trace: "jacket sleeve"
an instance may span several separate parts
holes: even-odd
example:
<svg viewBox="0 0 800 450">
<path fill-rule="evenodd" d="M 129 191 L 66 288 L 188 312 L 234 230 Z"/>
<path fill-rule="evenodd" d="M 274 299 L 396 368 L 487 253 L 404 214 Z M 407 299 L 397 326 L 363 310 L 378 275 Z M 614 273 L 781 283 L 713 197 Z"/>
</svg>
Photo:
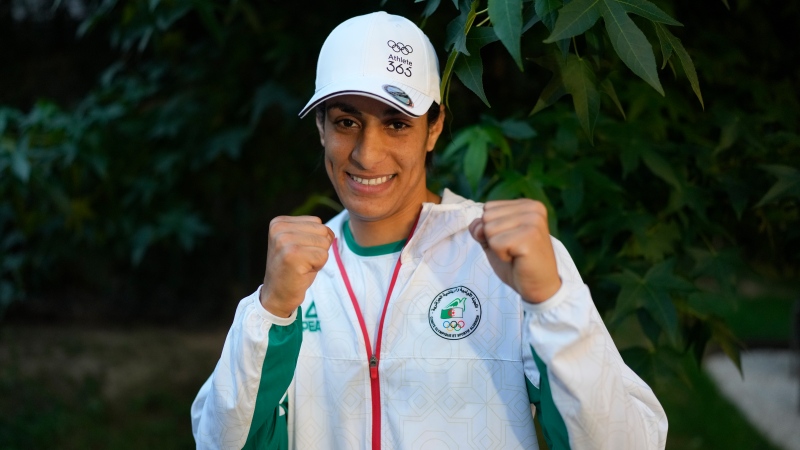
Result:
<svg viewBox="0 0 800 450">
<path fill-rule="evenodd" d="M 301 312 L 299 308 L 290 318 L 280 318 L 265 311 L 259 300 L 260 289 L 240 302 L 235 315 L 233 324 L 227 335 L 220 359 L 211 375 L 201 388 L 191 407 L 192 429 L 197 449 L 226 449 L 259 448 L 288 449 L 287 410 L 286 394 L 294 374 L 302 339 Z"/>
<path fill-rule="evenodd" d="M 580 449 L 638 450 L 653 449 L 665 449 L 668 421 L 663 409 L 651 389 L 624 363 L 593 302 L 587 286 L 583 282 L 567 251 L 559 241 L 552 239 L 563 287 L 552 298 L 540 304 L 532 304 L 523 301 L 523 357 L 530 399 L 534 403 L 545 438 L 551 450 Z"/>
</svg>

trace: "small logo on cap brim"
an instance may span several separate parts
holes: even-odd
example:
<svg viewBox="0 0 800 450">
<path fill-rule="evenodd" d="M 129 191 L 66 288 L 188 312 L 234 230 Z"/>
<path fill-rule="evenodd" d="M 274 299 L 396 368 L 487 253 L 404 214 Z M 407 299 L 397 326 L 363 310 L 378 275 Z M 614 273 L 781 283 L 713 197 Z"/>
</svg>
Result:
<svg viewBox="0 0 800 450">
<path fill-rule="evenodd" d="M 414 106 L 413 102 L 407 93 L 406 93 L 401 89 L 395 86 L 389 85 L 383 85 L 384 90 L 398 101 L 410 107 Z"/>
</svg>

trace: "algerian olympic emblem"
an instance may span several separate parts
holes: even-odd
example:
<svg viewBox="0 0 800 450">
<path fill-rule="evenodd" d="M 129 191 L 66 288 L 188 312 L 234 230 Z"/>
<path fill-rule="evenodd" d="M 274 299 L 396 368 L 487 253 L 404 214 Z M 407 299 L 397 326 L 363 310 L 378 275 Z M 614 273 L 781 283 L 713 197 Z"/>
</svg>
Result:
<svg viewBox="0 0 800 450">
<path fill-rule="evenodd" d="M 466 338 L 476 330 L 480 322 L 481 314 L 481 304 L 476 295 L 469 289 L 463 286 L 457 286 L 443 291 L 434 298 L 429 309 L 429 324 L 434 332 L 443 339 L 454 340 Z"/>
</svg>

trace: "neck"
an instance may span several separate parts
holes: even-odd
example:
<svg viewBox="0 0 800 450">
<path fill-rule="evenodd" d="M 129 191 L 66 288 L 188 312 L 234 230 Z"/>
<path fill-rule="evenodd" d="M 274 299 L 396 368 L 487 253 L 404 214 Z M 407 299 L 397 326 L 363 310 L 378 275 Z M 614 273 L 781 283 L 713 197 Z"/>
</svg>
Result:
<svg viewBox="0 0 800 450">
<path fill-rule="evenodd" d="M 351 216 L 349 220 L 350 229 L 358 245 L 365 247 L 370 247 L 392 243 L 408 238 L 421 210 L 422 202 L 418 204 L 412 204 L 403 210 L 392 216 L 384 219 L 373 221 L 363 219 L 356 216 Z M 426 197 L 424 201 L 439 204 L 441 201 L 441 197 L 429 191 L 426 191 Z"/>
</svg>

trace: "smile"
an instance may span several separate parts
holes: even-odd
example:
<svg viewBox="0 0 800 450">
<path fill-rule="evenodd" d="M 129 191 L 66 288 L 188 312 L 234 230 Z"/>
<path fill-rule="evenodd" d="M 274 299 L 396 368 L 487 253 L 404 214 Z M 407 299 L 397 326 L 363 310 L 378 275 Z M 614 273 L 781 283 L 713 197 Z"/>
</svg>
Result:
<svg viewBox="0 0 800 450">
<path fill-rule="evenodd" d="M 392 175 L 375 178 L 362 178 L 348 173 L 349 177 L 358 183 L 371 186 L 380 185 L 395 177 L 396 175 Z"/>
</svg>

